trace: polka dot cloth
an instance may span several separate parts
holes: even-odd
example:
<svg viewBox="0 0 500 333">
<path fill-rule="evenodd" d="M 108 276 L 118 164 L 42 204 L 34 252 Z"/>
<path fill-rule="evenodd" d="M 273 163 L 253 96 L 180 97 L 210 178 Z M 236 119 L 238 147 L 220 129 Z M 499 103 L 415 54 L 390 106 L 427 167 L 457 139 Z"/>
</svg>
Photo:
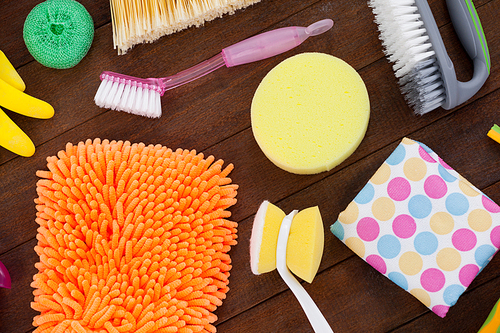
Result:
<svg viewBox="0 0 500 333">
<path fill-rule="evenodd" d="M 331 227 L 331 231 L 360 257 L 399 286 L 412 294 L 440 317 L 444 317 L 449 309 L 491 259 L 500 246 L 500 207 L 451 168 L 424 144 L 405 138 L 377 171 Z"/>
</svg>

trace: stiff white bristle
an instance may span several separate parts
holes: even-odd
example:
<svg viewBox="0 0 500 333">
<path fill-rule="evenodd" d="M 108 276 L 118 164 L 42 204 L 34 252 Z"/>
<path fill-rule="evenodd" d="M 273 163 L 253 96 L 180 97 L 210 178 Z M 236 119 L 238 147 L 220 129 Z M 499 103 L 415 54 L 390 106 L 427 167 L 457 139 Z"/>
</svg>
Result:
<svg viewBox="0 0 500 333">
<path fill-rule="evenodd" d="M 159 92 L 146 84 L 139 83 L 129 79 L 121 79 L 117 80 L 108 75 L 105 75 L 94 98 L 96 105 L 114 110 L 127 112 L 133 114 L 154 118 L 159 118 L 161 115 L 161 96 Z"/>
<path fill-rule="evenodd" d="M 369 5 L 372 9 L 375 16 L 375 23 L 377 23 L 384 51 L 389 61 L 393 63 L 393 69 L 408 103 L 417 114 L 424 114 L 444 104 L 446 93 L 443 86 L 443 82 L 434 50 L 416 4 L 414 0 L 369 0 Z"/>
</svg>

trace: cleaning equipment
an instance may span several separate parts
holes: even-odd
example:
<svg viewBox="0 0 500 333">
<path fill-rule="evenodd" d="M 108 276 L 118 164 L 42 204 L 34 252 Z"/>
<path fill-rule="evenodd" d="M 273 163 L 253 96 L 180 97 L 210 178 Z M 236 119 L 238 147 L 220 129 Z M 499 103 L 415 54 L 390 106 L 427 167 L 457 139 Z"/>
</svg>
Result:
<svg viewBox="0 0 500 333">
<path fill-rule="evenodd" d="M 114 48 L 118 50 L 119 55 L 124 54 L 135 45 L 141 43 L 150 43 L 165 35 L 171 34 L 180 30 L 193 26 L 200 26 L 206 21 L 210 21 L 227 13 L 232 14 L 237 10 L 251 5 L 261 0 L 233 0 L 207 1 L 197 0 L 177 1 L 159 0 L 161 1 L 147 0 L 140 1 L 136 0 L 110 0 Z"/>
<path fill-rule="evenodd" d="M 197 65 L 172 76 L 158 79 L 153 78 L 142 79 L 106 71 L 99 76 L 102 81 L 94 99 L 98 106 L 127 112 L 148 117 L 157 118 L 161 116 L 161 97 L 165 91 L 175 88 L 210 73 L 223 66 L 231 67 L 264 59 L 287 51 L 299 45 L 309 37 L 321 34 L 329 30 L 333 25 L 333 20 L 326 19 L 317 22 L 307 27 L 288 27 L 274 30 L 255 36 L 223 49 L 221 53 Z"/>
<path fill-rule="evenodd" d="M 214 311 L 221 305 L 227 294 L 231 259 L 228 253 L 236 243 L 237 223 L 228 220 L 232 213 L 226 209 L 236 203 L 237 187 L 228 176 L 234 167 L 231 163 L 223 168 L 224 162 L 211 156 L 205 158 L 203 154 L 181 149 L 173 151 L 160 145 L 132 144 L 128 142 L 94 139 L 74 145 L 67 143 L 66 149 L 47 159 L 48 171 L 38 171 L 36 208 L 38 228 L 36 251 L 40 260 L 35 265 L 38 271 L 32 284 L 35 297 L 31 307 L 41 313 L 34 318 L 35 332 L 216 332 Z"/>
<path fill-rule="evenodd" d="M 471 98 L 482 86 L 489 75 L 491 66 L 489 53 L 484 33 L 477 13 L 471 0 L 447 0 L 448 10 L 456 32 L 468 55 L 473 60 L 474 70 L 472 79 L 467 82 L 461 82 L 457 80 L 454 67 L 447 53 L 437 26 L 427 1 L 423 0 L 369 0 L 369 4 L 372 8 L 386 54 L 389 60 L 394 63 L 393 68 L 407 102 L 413 108 L 415 113 L 421 115 L 440 107 L 447 110 L 456 107 Z"/>
<path fill-rule="evenodd" d="M 94 27 L 92 18 L 83 5 L 76 1 L 72 0 L 48 0 L 35 6 L 28 15 L 24 23 L 23 36 L 26 46 L 31 55 L 40 63 L 46 67 L 58 69 L 65 69 L 73 67 L 79 63 L 88 52 L 92 43 L 94 35 Z"/>
<path fill-rule="evenodd" d="M 281 209 L 265 199 L 261 204 L 255 216 L 252 229 L 252 233 L 250 241 L 250 265 L 253 274 L 258 275 L 272 271 L 276 268 L 276 255 L 277 241 L 280 227 L 282 221 L 286 215 Z"/>
<path fill-rule="evenodd" d="M 50 118 L 54 115 L 54 110 L 51 105 L 41 100 L 35 98 L 24 93 L 25 85 L 22 79 L 7 58 L 4 53 L 0 51 L 0 105 L 5 107 L 15 112 L 31 117 L 45 119 Z M 29 157 L 33 155 L 35 151 L 35 146 L 31 140 L 7 115 L 1 108 L 0 111 L 0 145 L 13 152 L 22 156 Z"/>
<path fill-rule="evenodd" d="M 5 266 L 0 260 L 0 287 L 11 289 L 11 279 L 6 267 Z"/>
<path fill-rule="evenodd" d="M 317 306 L 302 286 L 294 277 L 288 269 L 292 270 L 296 275 L 311 283 L 318 270 L 324 248 L 324 236 L 322 219 L 317 206 L 308 208 L 299 212 L 295 210 L 286 216 L 281 209 L 265 200 L 260 206 L 255 216 L 250 243 L 250 265 L 253 273 L 257 275 L 273 270 L 277 268 L 280 275 L 294 294 L 304 310 L 315 332 L 333 332 L 328 323 Z"/>
<path fill-rule="evenodd" d="M 26 87 L 24 82 L 18 73 L 8 59 L 4 53 L 0 49 L 0 79 L 4 80 L 8 84 L 20 91 L 24 91 Z"/>
<path fill-rule="evenodd" d="M 500 310 L 499 303 L 500 305 L 500 300 L 498 300 L 488 316 L 486 320 L 478 332 L 479 333 L 499 333 L 500 331 Z"/>
<path fill-rule="evenodd" d="M 54 110 L 52 106 L 46 102 L 31 96 L 21 91 L 6 83 L 4 80 L 0 79 L 0 105 L 10 110 L 23 115 L 35 118 L 44 119 L 51 118 L 54 114 Z"/>
<path fill-rule="evenodd" d="M 256 90 L 251 107 L 251 121 L 253 134 L 259 146 L 269 160 L 279 167 L 289 172 L 299 174 L 313 174 L 330 170 L 341 163 L 354 152 L 361 142 L 366 132 L 370 114 L 370 106 L 368 93 L 361 77 L 350 65 L 338 58 L 322 53 L 302 53 L 284 60 L 266 75 Z"/>
<path fill-rule="evenodd" d="M 500 143 L 500 128 L 498 125 L 494 124 L 494 125 L 489 131 L 487 134 L 487 136 L 499 143 Z"/>
<path fill-rule="evenodd" d="M 483 270 L 500 248 L 500 207 L 442 160 L 437 154 L 424 144 L 405 137 L 342 213 L 331 227 L 331 231 L 354 252 L 379 272 L 415 297 L 440 317 L 445 317 L 449 310 L 466 290 L 478 274 Z"/>
<path fill-rule="evenodd" d="M 324 237 L 323 225 L 320 213 L 319 208 L 316 206 L 301 210 L 294 218 L 288 238 L 288 246 L 286 251 L 287 257 L 287 264 L 291 271 L 296 275 L 307 282 L 311 284 L 317 272 L 321 261 L 323 251 Z M 276 269 L 276 253 L 279 230 L 285 214 L 280 208 L 265 200 L 260 206 L 256 214 L 253 225 L 250 243 L 250 264 L 252 272 L 256 275 L 269 272 Z"/>
</svg>

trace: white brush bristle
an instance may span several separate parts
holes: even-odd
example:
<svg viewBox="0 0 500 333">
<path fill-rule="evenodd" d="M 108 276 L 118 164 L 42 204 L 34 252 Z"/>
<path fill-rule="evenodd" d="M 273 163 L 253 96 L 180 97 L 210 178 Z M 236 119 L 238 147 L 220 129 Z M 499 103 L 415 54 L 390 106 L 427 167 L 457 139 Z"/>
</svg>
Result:
<svg viewBox="0 0 500 333">
<path fill-rule="evenodd" d="M 106 75 L 103 79 L 94 98 L 96 105 L 103 108 L 108 108 L 114 110 L 127 112 L 133 114 L 154 118 L 159 118 L 161 115 L 161 96 L 158 91 L 144 87 L 141 84 L 131 80 L 121 79 L 116 82 L 113 78 Z"/>
<path fill-rule="evenodd" d="M 417 114 L 424 114 L 444 104 L 446 95 L 434 50 L 414 0 L 369 0 L 369 4 L 375 16 L 375 23 L 377 23 L 384 51 L 389 61 L 393 63 L 393 68 L 407 102 Z"/>
</svg>

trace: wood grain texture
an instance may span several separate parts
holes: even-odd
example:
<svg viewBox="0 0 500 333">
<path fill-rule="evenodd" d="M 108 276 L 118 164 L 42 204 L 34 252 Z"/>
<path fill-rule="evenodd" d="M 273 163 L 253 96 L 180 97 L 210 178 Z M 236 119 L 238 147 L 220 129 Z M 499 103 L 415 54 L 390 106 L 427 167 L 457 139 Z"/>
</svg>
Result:
<svg viewBox="0 0 500 333">
<path fill-rule="evenodd" d="M 264 0 L 243 10 L 160 39 L 152 44 L 137 45 L 127 55 L 119 56 L 113 48 L 108 1 L 81 1 L 93 17 L 96 30 L 92 46 L 86 57 L 73 69 L 57 70 L 44 67 L 35 61 L 27 51 L 22 38 L 22 27 L 27 14 L 39 1 L 0 1 L 0 20 L 7 22 L 0 35 L 0 49 L 8 56 L 26 83 L 26 92 L 53 105 L 57 114 L 50 120 L 32 119 L 7 111 L 8 115 L 33 139 L 37 151 L 32 158 L 21 158 L 0 147 L 0 259 L 8 268 L 13 280 L 12 290 L 0 289 L 0 332 L 30 332 L 35 312 L 29 307 L 33 297 L 30 285 L 38 258 L 33 249 L 38 226 L 35 222 L 36 170 L 46 170 L 46 157 L 54 155 L 69 142 L 75 143 L 97 137 L 196 150 L 234 164 L 235 168 L 230 176 L 239 187 L 238 204 L 231 208 L 232 219 L 238 222 L 238 244 L 230 252 L 233 262 L 228 297 L 217 311 L 217 332 L 313 332 L 299 305 L 276 271 L 254 277 L 249 268 L 249 242 L 254 214 L 262 201 L 268 199 L 287 212 L 315 205 L 320 207 L 325 229 L 325 248 L 320 270 L 313 283 L 304 285 L 325 315 L 335 332 L 477 332 L 500 295 L 500 259 L 497 255 L 480 274 L 444 319 L 438 317 L 413 297 L 374 270 L 327 230 L 404 136 L 423 142 L 434 149 L 445 161 L 495 201 L 500 202 L 500 145 L 485 136 L 494 122 L 499 123 L 500 88 L 500 27 L 497 22 L 500 14 L 500 0 L 474 1 L 487 38 L 493 67 L 489 79 L 480 91 L 468 102 L 452 110 L 439 109 L 421 117 L 414 116 L 399 91 L 391 66 L 384 57 L 372 13 L 365 1 L 297 0 Z M 371 116 L 365 139 L 352 156 L 331 171 L 309 176 L 293 175 L 275 167 L 263 154 L 254 140 L 250 126 L 250 104 L 256 88 L 266 73 L 284 59 L 301 52 L 323 52 L 337 56 L 352 65 L 362 77 L 370 94 Z M 334 28 L 321 36 L 311 38 L 295 49 L 267 60 L 228 69 L 224 68 L 189 84 L 168 92 L 162 97 L 163 117 L 154 120 L 99 108 L 93 102 L 101 71 L 109 70 L 140 77 L 162 77 L 181 71 L 216 54 L 224 47 L 261 32 L 292 25 L 306 25 L 326 17 L 335 20 Z M 472 67 L 453 30 L 444 0 L 431 0 L 430 5 L 460 80 L 468 80 L 472 74 Z"/>
</svg>

